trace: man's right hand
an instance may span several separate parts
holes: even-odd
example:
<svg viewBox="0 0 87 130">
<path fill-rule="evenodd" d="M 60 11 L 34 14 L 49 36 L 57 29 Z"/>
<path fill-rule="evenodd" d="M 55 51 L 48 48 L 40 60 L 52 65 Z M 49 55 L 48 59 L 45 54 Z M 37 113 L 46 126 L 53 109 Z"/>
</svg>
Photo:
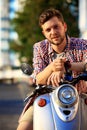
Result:
<svg viewBox="0 0 87 130">
<path fill-rule="evenodd" d="M 55 72 L 56 71 L 60 71 L 65 70 L 64 63 L 66 62 L 66 58 L 61 58 L 63 59 L 58 58 L 56 59 L 51 63 L 52 67 L 52 71 Z"/>
</svg>

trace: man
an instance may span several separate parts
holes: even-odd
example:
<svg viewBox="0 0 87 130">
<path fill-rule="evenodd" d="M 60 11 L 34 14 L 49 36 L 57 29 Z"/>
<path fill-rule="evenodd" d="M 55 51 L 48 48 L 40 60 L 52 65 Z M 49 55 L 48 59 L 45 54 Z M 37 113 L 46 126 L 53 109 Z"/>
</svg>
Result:
<svg viewBox="0 0 87 130">
<path fill-rule="evenodd" d="M 51 84 L 55 87 L 58 87 L 60 82 L 62 78 L 63 79 L 65 71 L 64 63 L 68 60 L 70 61 L 69 65 L 69 69 L 72 70 L 74 78 L 78 73 L 84 71 L 84 67 L 87 61 L 87 41 L 82 39 L 76 38 L 70 38 L 67 34 L 67 25 L 64 20 L 62 15 L 58 10 L 54 9 L 48 9 L 41 14 L 39 20 L 40 27 L 42 28 L 42 32 L 46 39 L 35 44 L 33 53 L 34 55 L 33 59 L 33 63 L 34 71 L 32 75 L 34 81 L 35 78 L 36 80 L 36 84 L 47 84 L 47 85 Z M 24 114 L 20 120 L 19 125 L 17 130 L 29 130 L 33 129 L 31 124 L 32 118 L 32 113 L 33 109 L 31 106 Z M 86 92 L 87 92 L 86 82 L 81 81 L 76 87 L 77 87 L 79 93 Z M 31 113 L 31 117 L 30 115 Z M 32 78 L 31 79 L 32 81 Z"/>
</svg>

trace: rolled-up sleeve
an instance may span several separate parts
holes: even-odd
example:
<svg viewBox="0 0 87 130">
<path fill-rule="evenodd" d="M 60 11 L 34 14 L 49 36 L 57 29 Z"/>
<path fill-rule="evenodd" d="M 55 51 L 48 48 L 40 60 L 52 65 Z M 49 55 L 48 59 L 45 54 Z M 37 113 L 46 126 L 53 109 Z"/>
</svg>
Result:
<svg viewBox="0 0 87 130">
<path fill-rule="evenodd" d="M 40 72 L 47 66 L 48 63 L 47 61 L 48 59 L 46 59 L 47 55 L 46 53 L 47 50 L 45 49 L 45 46 L 44 43 L 39 43 L 39 42 L 35 44 L 34 44 L 34 46 L 33 46 L 33 68 L 34 68 L 34 72 L 33 73 L 34 73 L 34 75 L 36 75 Z M 45 51 L 46 50 L 46 51 Z"/>
</svg>

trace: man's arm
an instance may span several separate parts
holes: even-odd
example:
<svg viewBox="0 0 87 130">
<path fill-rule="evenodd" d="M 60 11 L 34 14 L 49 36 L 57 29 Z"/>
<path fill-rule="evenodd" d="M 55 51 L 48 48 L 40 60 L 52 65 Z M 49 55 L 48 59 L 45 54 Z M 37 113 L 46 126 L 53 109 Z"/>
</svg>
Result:
<svg viewBox="0 0 87 130">
<path fill-rule="evenodd" d="M 71 70 L 73 71 L 80 72 L 84 71 L 84 67 L 86 63 L 86 61 L 84 62 L 75 62 L 71 63 Z"/>
<path fill-rule="evenodd" d="M 54 72 L 58 71 L 62 71 L 64 69 L 65 71 L 64 64 L 64 63 L 66 59 L 56 59 L 48 65 L 43 71 L 39 72 L 36 76 L 36 83 L 39 84 L 47 84 L 47 81 L 50 75 Z"/>
<path fill-rule="evenodd" d="M 63 65 L 60 68 L 54 69 L 55 67 L 54 67 L 54 64 L 52 63 L 48 65 L 43 71 L 37 74 L 37 76 L 36 76 L 36 82 L 37 84 L 47 84 L 47 81 L 50 76 L 53 72 L 60 71 L 63 73 L 63 69 L 65 73 L 65 71 L 63 67 L 64 66 L 64 60 L 63 63 L 62 63 Z M 86 64 L 86 62 L 78 62 L 78 63 L 77 62 L 71 63 L 71 69 L 72 71 L 81 72 L 84 71 L 84 65 Z M 61 79 L 61 77 L 59 79 Z M 61 68 L 62 68 L 62 71 Z M 55 78 L 56 76 L 54 77 Z M 57 74 L 55 73 L 55 74 Z M 56 79 L 58 79 L 56 78 Z M 55 80 L 55 79 L 54 79 Z M 53 82 L 53 81 L 52 82 Z"/>
<path fill-rule="evenodd" d="M 53 71 L 52 70 L 52 65 L 50 63 L 45 69 L 36 75 L 36 84 L 40 84 L 45 85 L 49 76 L 51 75 Z"/>
</svg>

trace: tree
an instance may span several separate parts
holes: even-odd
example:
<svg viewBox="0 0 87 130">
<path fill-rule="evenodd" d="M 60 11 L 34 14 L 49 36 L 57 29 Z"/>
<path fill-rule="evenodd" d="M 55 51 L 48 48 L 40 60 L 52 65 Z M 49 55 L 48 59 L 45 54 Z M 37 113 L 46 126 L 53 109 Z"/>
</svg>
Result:
<svg viewBox="0 0 87 130">
<path fill-rule="evenodd" d="M 27 58 L 27 62 L 32 63 L 33 48 L 33 44 L 43 39 L 44 38 L 41 32 L 41 30 L 38 24 L 38 19 L 40 14 L 43 10 L 48 8 L 53 7 L 60 10 L 62 12 L 69 29 L 68 34 L 73 36 L 77 36 L 79 35 L 78 24 L 78 18 L 77 20 L 78 15 L 78 0 L 72 0 L 70 3 L 70 0 L 56 0 L 58 1 L 50 0 L 25 0 L 25 2 L 21 4 L 23 4 L 23 9 L 20 11 L 16 12 L 16 17 L 13 19 L 12 24 L 14 26 L 14 30 L 18 33 L 18 41 L 12 41 L 11 43 L 15 42 L 13 43 L 15 44 L 11 44 L 11 49 L 17 52 L 19 52 L 20 56 L 20 62 L 22 58 L 25 57 Z M 72 12 L 72 7 L 74 7 L 73 11 Z M 75 10 L 76 8 L 77 10 Z M 75 12 L 76 11 L 76 15 Z"/>
</svg>

